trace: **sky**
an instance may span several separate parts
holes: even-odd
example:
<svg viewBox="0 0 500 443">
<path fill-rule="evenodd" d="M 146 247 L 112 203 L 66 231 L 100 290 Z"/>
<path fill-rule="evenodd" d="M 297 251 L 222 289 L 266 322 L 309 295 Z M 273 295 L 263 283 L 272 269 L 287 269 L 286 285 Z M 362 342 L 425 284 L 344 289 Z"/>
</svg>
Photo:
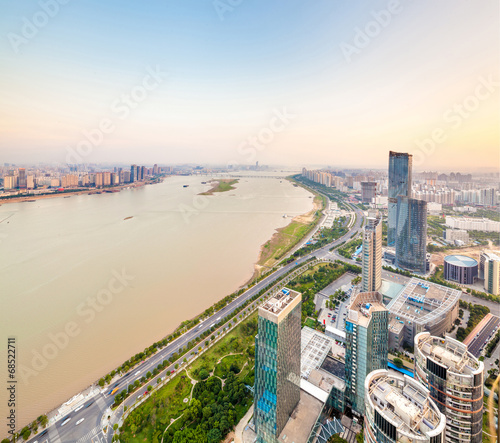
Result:
<svg viewBox="0 0 500 443">
<path fill-rule="evenodd" d="M 177 163 L 272 164 L 386 168 L 389 150 L 412 153 L 416 170 L 474 170 L 499 167 L 499 3 L 495 0 L 472 2 L 468 0 L 365 0 L 169 0 L 141 2 L 129 0 L 46 0 L 32 1 L 2 0 L 0 23 L 0 164 L 48 162 L 75 163 L 123 162 L 173 164 Z"/>
</svg>

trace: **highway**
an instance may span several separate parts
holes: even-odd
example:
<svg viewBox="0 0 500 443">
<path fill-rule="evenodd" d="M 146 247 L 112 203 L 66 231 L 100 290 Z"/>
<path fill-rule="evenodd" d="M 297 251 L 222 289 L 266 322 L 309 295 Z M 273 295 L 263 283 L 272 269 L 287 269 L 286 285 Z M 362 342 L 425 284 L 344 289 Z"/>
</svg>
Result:
<svg viewBox="0 0 500 443">
<path fill-rule="evenodd" d="M 281 277 L 311 258 L 326 259 L 337 259 L 330 249 L 349 239 L 353 234 L 360 231 L 363 218 L 363 211 L 353 206 L 349 205 L 357 215 L 356 220 L 352 227 L 345 235 L 321 248 L 316 250 L 277 270 L 246 291 L 202 323 L 196 326 L 141 363 L 119 379 L 115 379 L 104 389 L 98 394 L 83 403 L 83 408 L 76 407 L 73 411 L 61 417 L 47 427 L 45 435 L 41 436 L 41 432 L 27 441 L 31 443 L 83 443 L 87 442 L 100 443 L 106 441 L 111 442 L 113 432 L 108 432 L 106 436 L 102 430 L 103 418 L 111 414 L 110 406 L 114 403 L 114 396 L 108 395 L 113 388 L 119 388 L 117 393 L 128 388 L 128 384 L 140 378 L 148 372 L 153 372 L 160 362 L 167 360 L 182 347 L 211 328 L 213 324 L 218 323 L 217 319 L 226 317 L 263 289 Z M 148 385 L 156 385 L 156 377 L 162 377 L 174 370 L 174 364 L 172 364 L 138 390 L 123 403 L 129 407 L 146 392 Z M 114 414 L 112 423 L 117 422 L 123 413 L 123 406 L 119 406 L 120 411 Z M 341 257 L 343 261 L 353 262 Z M 70 420 L 63 424 L 68 417 Z M 82 419 L 81 423 L 75 424 Z"/>
</svg>

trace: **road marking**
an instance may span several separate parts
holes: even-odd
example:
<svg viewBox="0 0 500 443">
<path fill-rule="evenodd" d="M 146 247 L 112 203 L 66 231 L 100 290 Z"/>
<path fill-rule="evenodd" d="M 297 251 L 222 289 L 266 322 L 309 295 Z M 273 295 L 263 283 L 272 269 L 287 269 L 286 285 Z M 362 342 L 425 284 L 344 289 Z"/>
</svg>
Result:
<svg viewBox="0 0 500 443">
<path fill-rule="evenodd" d="M 99 426 L 97 426 L 82 437 L 76 441 L 78 442 L 76 443 L 84 443 L 90 440 L 101 432 L 102 432 Z"/>
</svg>

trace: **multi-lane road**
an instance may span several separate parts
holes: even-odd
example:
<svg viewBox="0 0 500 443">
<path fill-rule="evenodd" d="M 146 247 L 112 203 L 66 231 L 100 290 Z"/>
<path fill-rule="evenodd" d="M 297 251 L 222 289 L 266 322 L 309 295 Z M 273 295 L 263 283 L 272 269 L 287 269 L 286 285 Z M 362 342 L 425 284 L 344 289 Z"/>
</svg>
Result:
<svg viewBox="0 0 500 443">
<path fill-rule="evenodd" d="M 500 318 L 491 314 L 491 317 L 487 320 L 485 325 L 471 341 L 468 346 L 468 350 L 476 357 L 479 357 L 483 348 L 487 342 L 491 341 L 490 340 L 496 332 L 500 324 Z"/>
<path fill-rule="evenodd" d="M 289 264 L 278 269 L 249 289 L 202 323 L 196 326 L 143 362 L 129 371 L 129 373 L 113 381 L 106 389 L 84 402 L 82 408 L 78 407 L 49 425 L 43 437 L 40 433 L 29 440 L 30 443 L 78 443 L 111 441 L 112 432 L 108 432 L 107 436 L 102 433 L 102 420 L 111 414 L 110 406 L 114 403 L 114 395 L 110 395 L 110 391 L 115 388 L 120 392 L 148 372 L 152 372 L 161 362 L 168 359 L 182 347 L 208 330 L 222 318 L 226 317 L 263 289 L 311 258 L 322 259 L 326 258 L 335 259 L 330 249 L 346 241 L 354 234 L 360 231 L 363 218 L 363 212 L 357 208 L 350 206 L 357 215 L 356 220 L 351 228 L 345 235 L 325 246 L 304 256 Z M 137 390 L 123 405 L 130 406 L 146 393 L 147 385 L 155 385 L 157 380 L 150 380 L 145 386 Z M 124 408 L 120 407 L 121 411 L 114 411 L 112 424 L 120 419 Z M 174 370 L 174 365 L 170 365 L 157 376 L 163 378 L 165 374 Z"/>
</svg>

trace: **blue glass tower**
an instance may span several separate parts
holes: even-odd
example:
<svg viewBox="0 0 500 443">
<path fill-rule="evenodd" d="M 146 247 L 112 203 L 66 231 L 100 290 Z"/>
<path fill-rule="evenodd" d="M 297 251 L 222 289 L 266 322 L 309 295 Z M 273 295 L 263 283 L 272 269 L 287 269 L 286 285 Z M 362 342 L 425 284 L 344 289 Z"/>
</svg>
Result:
<svg viewBox="0 0 500 443">
<path fill-rule="evenodd" d="M 300 399 L 300 367 L 301 345 L 301 294 L 287 289 L 282 289 L 263 305 L 259 307 L 258 328 L 258 334 L 255 340 L 256 345 L 255 352 L 254 420 L 258 443 L 275 443 Z"/>
<path fill-rule="evenodd" d="M 394 245 L 396 240 L 397 210 L 397 200 L 398 196 L 402 196 L 411 197 L 412 183 L 412 155 L 405 153 L 399 153 L 391 151 L 389 153 L 388 193 L 388 220 L 387 245 Z"/>
<path fill-rule="evenodd" d="M 396 252 L 396 266 L 408 270 L 425 274 L 426 272 L 426 250 L 427 228 L 427 202 L 407 197 L 399 196 L 397 204 L 397 219 L 396 242 L 395 246 Z"/>
</svg>

